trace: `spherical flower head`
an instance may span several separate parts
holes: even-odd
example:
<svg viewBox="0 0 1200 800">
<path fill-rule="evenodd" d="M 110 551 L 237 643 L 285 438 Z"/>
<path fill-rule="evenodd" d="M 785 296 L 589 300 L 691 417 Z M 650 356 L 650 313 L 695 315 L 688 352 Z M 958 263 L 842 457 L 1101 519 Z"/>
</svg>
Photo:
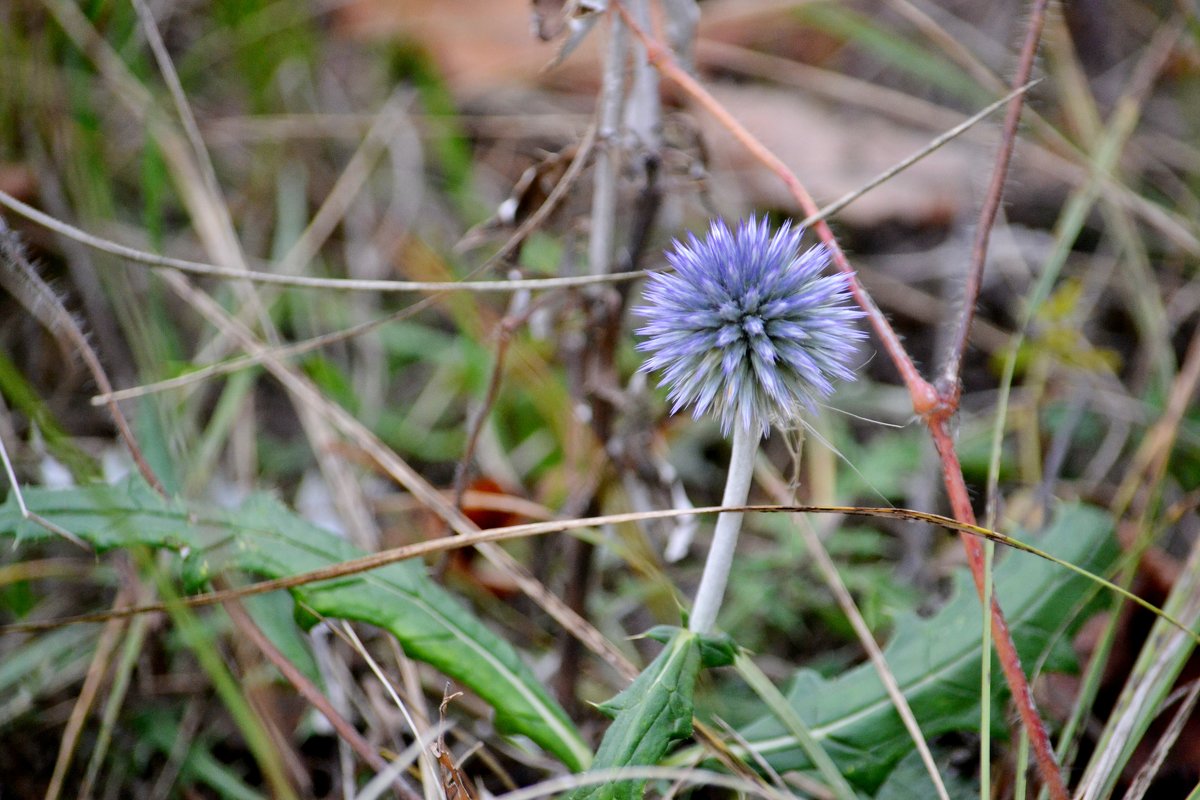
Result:
<svg viewBox="0 0 1200 800">
<path fill-rule="evenodd" d="M 644 304 L 633 310 L 647 321 L 637 332 L 644 338 L 637 347 L 650 354 L 641 370 L 662 370 L 662 383 L 668 387 L 673 413 L 690 404 L 696 417 L 712 411 L 719 415 L 723 432 L 728 436 L 734 424 L 766 436 L 772 423 L 793 423 L 804 410 L 815 411 L 817 402 L 832 393 L 834 379 L 854 380 L 851 365 L 857 342 L 866 336 L 855 324 L 862 313 L 851 301 L 847 274 L 823 274 L 830 257 L 822 244 L 800 253 L 801 231 L 786 223 L 773 235 L 765 219 L 751 218 L 732 233 L 722 221 L 713 221 L 703 242 L 689 233 L 687 243 L 676 241 L 666 257 L 675 271 L 652 274 L 643 295 Z"/>
</svg>

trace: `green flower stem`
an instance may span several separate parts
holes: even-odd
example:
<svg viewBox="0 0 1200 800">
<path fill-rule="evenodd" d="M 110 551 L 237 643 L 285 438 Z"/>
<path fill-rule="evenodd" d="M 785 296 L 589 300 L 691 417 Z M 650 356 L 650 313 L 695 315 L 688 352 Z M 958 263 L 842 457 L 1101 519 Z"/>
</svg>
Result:
<svg viewBox="0 0 1200 800">
<path fill-rule="evenodd" d="M 722 600 L 730 571 L 743 516 L 742 512 L 723 512 L 718 517 L 712 542 L 689 621 L 689 631 L 706 635 L 713 629 Z M 722 505 L 727 507 L 745 505 L 751 483 L 754 462 L 761 436 L 757 425 L 751 430 L 739 423 L 733 425 L 732 451 Z"/>
</svg>

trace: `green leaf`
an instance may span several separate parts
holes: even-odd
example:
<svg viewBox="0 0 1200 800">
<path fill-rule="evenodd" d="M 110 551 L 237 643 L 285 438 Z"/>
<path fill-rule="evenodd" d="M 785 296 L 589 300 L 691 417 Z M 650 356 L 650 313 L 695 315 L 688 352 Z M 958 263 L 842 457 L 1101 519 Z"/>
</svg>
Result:
<svg viewBox="0 0 1200 800">
<path fill-rule="evenodd" d="M 966 575 L 959 575 L 957 595 L 934 616 L 926 620 L 911 616 L 901 620 L 884 654 L 927 739 L 951 731 L 978 730 L 979 722 L 982 620 L 978 598 Z M 912 743 L 870 663 L 866 663 L 828 680 L 809 670 L 798 671 L 787 693 L 788 701 L 852 784 L 874 792 L 897 761 L 912 749 Z M 1025 668 L 1039 667 L 1065 633 L 1083 620 L 1069 617 L 1078 614 L 1094 584 L 1087 579 L 1047 561 L 1012 552 L 996 570 L 994 586 Z M 1039 546 L 1060 558 L 1102 574 L 1116 558 L 1112 518 L 1097 509 L 1077 504 L 1060 508 L 1051 527 L 1042 536 Z M 745 739 L 778 771 L 812 769 L 806 756 L 775 716 L 767 714 L 741 731 Z M 1002 701 L 1003 680 L 995 680 L 996 702 Z"/>
<path fill-rule="evenodd" d="M 396 637 L 410 656 L 425 661 L 471 689 L 495 709 L 497 729 L 525 735 L 575 769 L 587 767 L 591 754 L 571 722 L 508 643 L 496 635 L 446 591 L 429 579 L 421 561 L 395 563 L 366 573 L 294 588 L 290 593 L 310 622 L 319 616 L 361 621 L 386 629 Z M 362 556 L 361 550 L 300 518 L 268 495 L 254 495 L 235 512 L 161 497 L 137 479 L 115 486 L 91 486 L 67 490 L 27 490 L 24 495 L 30 510 L 75 533 L 101 550 L 140 545 L 175 550 L 184 556 L 185 577 L 196 586 L 229 567 L 269 579 L 302 573 Z M 48 537 L 46 530 L 22 519 L 12 496 L 0 508 L 0 532 L 16 536 L 18 540 Z"/>
<path fill-rule="evenodd" d="M 740 649 L 729 634 L 720 633 L 715 635 L 705 635 L 701 637 L 700 643 L 702 664 L 704 668 L 712 668 L 730 666 L 735 663 Z"/>
<path fill-rule="evenodd" d="M 724 667 L 733 665 L 740 649 L 731 636 L 725 633 L 703 634 L 699 636 L 699 644 L 701 652 L 701 663 L 704 668 Z M 644 635 L 649 638 L 667 645 L 685 629 L 678 626 L 660 625 L 648 630 Z"/>
<path fill-rule="evenodd" d="M 925 800 L 937 796 L 937 791 L 920 755 L 914 750 L 902 759 L 892 771 L 875 796 L 875 800 Z M 948 758 L 939 758 L 939 753 L 935 748 L 934 753 L 935 761 L 940 764 L 939 771 L 951 800 L 973 800 L 980 795 L 974 786 L 953 770 L 945 767 Z"/>
<path fill-rule="evenodd" d="M 673 741 L 690 736 L 692 731 L 694 685 L 701 666 L 701 637 L 680 628 L 652 663 L 620 695 L 597 707 L 615 720 L 604 736 L 593 765 L 593 769 L 609 769 L 637 765 L 641 766 L 657 764 Z M 629 780 L 582 788 L 567 795 L 572 800 L 636 800 L 641 797 L 645 780 Z"/>
</svg>

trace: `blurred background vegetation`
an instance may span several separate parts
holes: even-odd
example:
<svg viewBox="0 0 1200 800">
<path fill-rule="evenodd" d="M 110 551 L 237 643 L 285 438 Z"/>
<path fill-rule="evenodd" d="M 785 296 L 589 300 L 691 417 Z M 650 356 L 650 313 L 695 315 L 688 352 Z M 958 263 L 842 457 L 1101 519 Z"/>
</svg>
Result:
<svg viewBox="0 0 1200 800">
<path fill-rule="evenodd" d="M 609 20 L 579 5 L 541 0 L 189 0 L 2 0 L 0 21 L 0 190 L 66 223 L 133 248 L 232 268 L 360 280 L 454 281 L 570 276 L 661 267 L 664 246 L 714 216 L 803 217 L 779 182 L 673 85 L 663 83 L 661 117 L 647 129 L 629 111 L 618 129 L 598 133 Z M 143 265 L 97 250 L 6 210 L 0 212 L 121 390 L 194 374 L 207 377 L 121 401 L 151 469 L 173 497 L 229 509 L 262 491 L 364 551 L 395 547 L 449 533 L 427 502 L 380 466 L 377 454 L 246 355 L 247 345 L 200 310 L 207 296 L 272 349 L 305 342 L 280 358 L 480 526 L 718 503 L 728 448 L 714 422 L 668 416 L 662 393 L 642 375 L 627 312 L 637 284 L 531 292 L 335 291 L 196 277 L 187 291 Z M 1154 602 L 1194 595 L 1200 488 L 1200 408 L 1195 404 L 1200 310 L 1200 27 L 1193 6 L 1143 0 L 1087 0 L 1052 9 L 984 279 L 956 426 L 960 460 L 983 519 L 992 501 L 998 529 L 1038 531 L 1064 502 L 1102 510 L 1124 552 L 1112 574 Z M 222 609 L 114 627 L 78 626 L 0 636 L 0 796 L 251 797 L 280 794 L 267 763 L 299 797 L 352 796 L 371 773 Z M 1004 93 L 1026 17 L 1024 3 L 929 0 L 829 3 L 705 0 L 689 61 L 717 99 L 797 173 L 820 203 L 852 191 Z M 999 113 L 844 208 L 830 221 L 856 270 L 919 364 L 935 366 L 945 350 L 998 140 Z M 0 436 L 23 486 L 66 487 L 130 474 L 131 463 L 60 311 L 7 266 L 0 296 Z M 946 510 L 937 460 L 889 361 L 871 344 L 862 351 L 861 380 L 842 388 L 808 431 L 769 439 L 753 500 Z M 623 657 L 645 664 L 654 644 L 630 638 L 658 624 L 675 624 L 698 578 L 708 524 L 683 521 L 603 526 L 505 544 L 509 556 L 598 628 Z M 751 517 L 720 622 L 780 685 L 801 666 L 833 679 L 863 660 L 861 647 L 788 518 Z M 437 724 L 444 673 L 406 659 L 389 636 L 360 625 L 361 650 L 328 624 L 302 633 L 279 592 L 247 606 L 256 624 L 378 749 L 398 753 L 412 736 L 399 707 L 410 704 L 421 728 Z M 461 552 L 429 560 L 428 572 L 516 651 L 593 745 L 604 727 L 594 708 L 626 683 L 526 594 L 500 562 Z M 56 537 L 5 547 L 0 558 L 0 624 L 51 619 L 182 592 L 178 559 L 132 544 L 99 557 Z M 908 521 L 815 521 L 876 638 L 946 602 L 962 549 L 940 531 Z M 1151 620 L 1081 594 L 1060 610 L 1063 672 L 1035 683 L 1051 728 L 1068 727 L 1076 780 L 1118 702 Z M 449 704 L 448 749 L 477 788 L 500 793 L 562 772 L 542 751 L 497 733 L 487 706 L 473 692 Z M 1154 775 L 1153 797 L 1184 797 L 1200 778 L 1200 731 L 1189 721 Z M 762 715 L 763 705 L 736 678 L 715 672 L 702 688 L 702 716 L 738 727 Z M 977 781 L 978 722 L 937 737 L 948 775 Z M 997 798 L 1024 791 L 1017 753 L 1000 724 L 992 779 Z M 262 756 L 213 674 L 224 669 L 268 734 Z M 1157 722 L 1111 777 L 1123 787 L 1147 761 L 1163 733 Z M 613 175 L 611 231 L 597 246 L 597 182 Z M 512 239 L 565 176 L 571 183 L 557 208 Z M 365 652 L 379 662 L 405 699 L 396 704 L 371 673 Z M 1181 686 L 1196 674 L 1189 648 L 1172 656 Z M 563 58 L 558 55 L 583 23 L 593 26 Z"/>
</svg>

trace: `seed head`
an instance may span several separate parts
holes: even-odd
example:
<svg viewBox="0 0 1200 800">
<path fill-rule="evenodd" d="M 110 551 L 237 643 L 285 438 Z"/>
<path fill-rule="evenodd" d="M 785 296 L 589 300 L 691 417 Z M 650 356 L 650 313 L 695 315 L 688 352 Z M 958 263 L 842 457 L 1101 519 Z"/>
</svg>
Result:
<svg viewBox="0 0 1200 800">
<path fill-rule="evenodd" d="M 732 233 L 722 221 L 712 221 L 707 238 L 701 242 L 689 233 L 687 243 L 676 241 L 666 257 L 675 271 L 652 274 L 644 291 L 644 304 L 633 310 L 647 321 L 636 333 L 645 338 L 637 346 L 650 354 L 641 370 L 662 370 L 662 383 L 668 386 L 673 413 L 691 404 L 695 418 L 711 410 L 719 415 L 723 432 L 728 435 L 735 423 L 765 436 L 773 422 L 787 424 L 833 392 L 832 379 L 854 380 L 850 365 L 863 332 L 854 324 L 863 312 L 851 304 L 846 274 L 821 275 L 830 258 L 822 244 L 800 253 L 799 244 L 803 231 L 787 223 L 772 235 L 766 220 L 752 217 Z"/>
</svg>

